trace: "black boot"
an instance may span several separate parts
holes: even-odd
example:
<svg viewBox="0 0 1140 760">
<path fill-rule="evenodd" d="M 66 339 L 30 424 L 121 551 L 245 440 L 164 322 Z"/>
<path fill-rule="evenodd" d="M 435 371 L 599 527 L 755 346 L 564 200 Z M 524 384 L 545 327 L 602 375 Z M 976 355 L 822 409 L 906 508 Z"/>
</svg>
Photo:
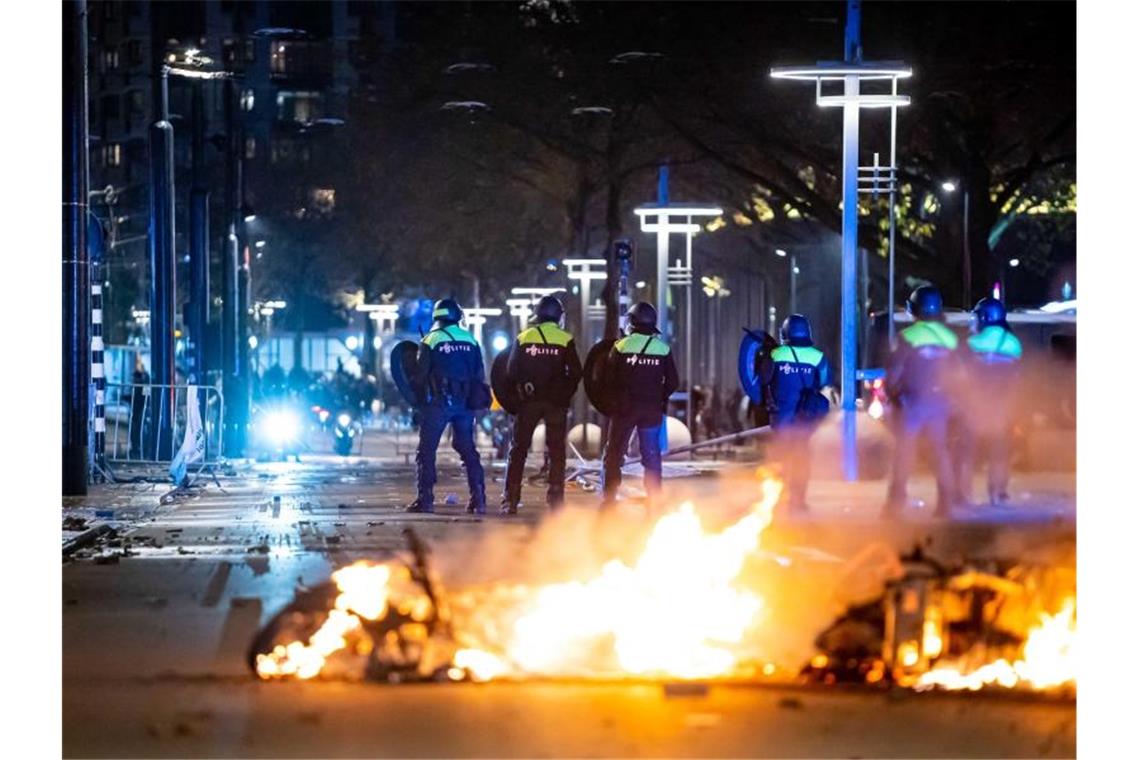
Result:
<svg viewBox="0 0 1140 760">
<path fill-rule="evenodd" d="M 472 493 L 468 501 L 465 511 L 470 514 L 475 514 L 482 515 L 486 514 L 486 501 L 485 494 L 481 489 L 479 491 Z"/>
<path fill-rule="evenodd" d="M 404 507 L 403 511 L 407 513 L 434 513 L 434 505 L 432 500 L 418 498 Z"/>
</svg>

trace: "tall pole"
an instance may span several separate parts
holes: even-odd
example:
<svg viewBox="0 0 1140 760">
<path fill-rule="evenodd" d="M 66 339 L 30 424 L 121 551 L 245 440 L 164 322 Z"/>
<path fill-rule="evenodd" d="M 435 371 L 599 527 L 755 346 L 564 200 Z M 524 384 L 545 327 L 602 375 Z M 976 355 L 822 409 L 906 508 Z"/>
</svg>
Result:
<svg viewBox="0 0 1140 760">
<path fill-rule="evenodd" d="M 150 401 L 151 416 L 146 456 L 163 460 L 171 458 L 175 368 L 173 337 L 174 326 L 175 274 L 175 204 L 173 174 L 174 156 L 174 132 L 168 114 L 168 79 L 166 66 L 162 66 L 156 81 L 155 120 L 149 129 L 150 152 L 150 221 L 149 238 L 151 273 L 150 309 L 151 345 L 151 383 L 160 387 L 153 389 Z"/>
<path fill-rule="evenodd" d="M 669 248 L 668 215 L 664 213 L 658 216 L 656 276 L 656 303 L 659 327 L 667 340 L 671 340 L 672 334 L 671 325 L 668 316 L 668 258 Z M 657 202 L 659 207 L 666 207 L 669 202 L 668 184 L 669 178 L 669 170 L 667 165 L 661 165 L 659 169 Z"/>
<path fill-rule="evenodd" d="M 205 158 L 205 112 L 203 92 L 204 84 L 202 80 L 193 80 L 192 92 L 192 178 L 190 202 L 190 243 L 191 271 L 189 316 L 190 320 L 189 330 L 191 350 L 189 356 L 190 373 L 196 383 L 207 384 L 206 339 L 209 309 L 209 192 L 204 168 Z"/>
<path fill-rule="evenodd" d="M 685 346 L 686 398 L 686 423 L 690 430 L 690 436 L 693 441 L 697 440 L 697 433 L 693 418 L 693 394 L 692 331 L 693 324 L 692 305 L 693 274 L 692 261 L 692 232 L 686 231 L 686 267 L 688 274 L 688 282 L 685 287 Z M 688 216 L 685 221 L 691 225 L 692 217 Z"/>
<path fill-rule="evenodd" d="M 856 445 L 855 381 L 857 336 L 856 313 L 857 270 L 858 176 L 859 95 L 860 87 L 858 74 L 849 74 L 844 77 L 844 93 L 846 101 L 843 107 L 843 198 L 841 280 L 841 331 L 842 341 L 841 390 L 843 417 L 843 466 L 845 478 L 850 481 L 857 479 L 858 467 Z M 861 59 L 860 0 L 849 0 L 845 38 L 845 62 L 858 63 Z"/>
<path fill-rule="evenodd" d="M 88 186 L 87 0 L 77 0 L 64 6 L 64 22 L 62 124 L 63 169 L 62 174 L 62 302 L 62 340 L 63 344 L 62 389 L 62 495 L 85 495 L 87 491 L 90 364 L 89 345 L 89 283 L 87 239 Z"/>
<path fill-rule="evenodd" d="M 896 299 L 895 282 L 895 227 L 896 223 L 895 212 L 897 175 L 896 150 L 897 126 L 897 107 L 891 106 L 891 141 L 890 170 L 888 255 L 889 259 L 888 272 L 888 350 L 893 350 L 894 346 L 895 330 L 894 320 Z M 892 95 L 897 96 L 897 79 L 892 79 Z"/>
<path fill-rule="evenodd" d="M 227 140 L 225 184 L 225 233 L 222 248 L 223 278 L 222 319 L 222 349 L 221 353 L 224 406 L 224 439 L 223 448 L 226 458 L 237 458 L 242 456 L 244 448 L 244 425 L 238 400 L 241 378 L 238 341 L 239 327 L 239 304 L 238 281 L 240 264 L 239 255 L 238 225 L 242 223 L 242 212 L 239 191 L 242 147 L 237 128 L 235 101 L 235 87 L 232 79 L 227 79 L 224 86 L 224 100 Z"/>
<path fill-rule="evenodd" d="M 790 304 L 789 313 L 798 313 L 797 304 L 797 273 L 798 275 L 797 263 L 795 254 L 790 254 Z"/>
<path fill-rule="evenodd" d="M 589 328 L 588 313 L 590 286 L 591 281 L 588 277 L 584 277 L 579 281 L 580 307 L 580 338 L 587 351 L 593 346 L 589 336 Z M 590 407 L 585 393 L 578 394 L 581 412 L 581 422 L 584 426 L 589 416 Z M 583 447 L 587 446 L 588 440 L 585 427 L 583 427 L 582 438 Z"/>
<path fill-rule="evenodd" d="M 962 243 L 963 247 L 962 253 L 963 261 L 963 307 L 968 310 L 971 306 L 972 284 L 972 275 L 969 234 L 969 190 L 963 181 L 964 188 L 963 199 Z M 1003 299 L 1005 294 L 1003 286 Z"/>
</svg>

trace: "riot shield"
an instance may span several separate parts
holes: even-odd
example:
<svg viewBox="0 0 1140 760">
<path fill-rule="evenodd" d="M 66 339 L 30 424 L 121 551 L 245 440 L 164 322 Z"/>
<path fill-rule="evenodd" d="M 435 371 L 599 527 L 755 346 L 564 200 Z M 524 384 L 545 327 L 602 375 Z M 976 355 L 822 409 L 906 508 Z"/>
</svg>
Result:
<svg viewBox="0 0 1140 760">
<path fill-rule="evenodd" d="M 777 341 L 765 331 L 742 328 L 745 334 L 741 342 L 738 357 L 738 374 L 742 389 L 745 394 L 754 404 L 763 407 L 761 380 L 759 376 L 759 361 L 762 356 L 778 346 Z"/>
<path fill-rule="evenodd" d="M 598 412 L 608 417 L 613 415 L 616 410 L 617 403 L 613 396 L 613 389 L 607 387 L 604 376 L 605 370 L 605 360 L 616 341 L 610 339 L 598 342 L 588 352 L 583 369 L 583 384 L 589 401 Z"/>
<path fill-rule="evenodd" d="M 420 390 L 413 385 L 412 374 L 416 361 L 418 350 L 418 344 L 408 340 L 402 340 L 395 345 L 390 355 L 390 372 L 394 383 L 405 400 L 414 407 L 419 406 L 422 402 Z"/>
<path fill-rule="evenodd" d="M 505 412 L 510 415 L 516 415 L 521 401 L 517 388 L 511 386 L 507 381 L 507 366 L 510 355 L 510 348 L 502 351 L 496 356 L 491 365 L 490 382 L 495 399 Z"/>
</svg>

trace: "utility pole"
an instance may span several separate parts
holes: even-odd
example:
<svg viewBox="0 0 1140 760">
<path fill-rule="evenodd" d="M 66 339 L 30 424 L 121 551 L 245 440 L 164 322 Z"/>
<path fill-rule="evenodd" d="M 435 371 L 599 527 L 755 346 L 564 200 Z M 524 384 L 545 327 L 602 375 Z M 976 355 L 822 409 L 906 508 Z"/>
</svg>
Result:
<svg viewBox="0 0 1140 760">
<path fill-rule="evenodd" d="M 222 321 L 222 344 L 221 348 L 223 395 L 225 402 L 224 436 L 223 451 L 227 458 L 241 457 L 244 452 L 244 437 L 245 427 L 241 406 L 238 402 L 242 377 L 239 346 L 239 325 L 245 324 L 241 319 L 238 284 L 240 264 L 238 229 L 244 221 L 240 197 L 242 143 L 238 127 L 235 103 L 236 94 L 233 79 L 227 79 L 224 87 L 226 130 L 226 160 L 225 193 L 226 224 L 222 250 L 223 276 Z"/>
<path fill-rule="evenodd" d="M 150 212 L 149 239 L 151 274 L 150 307 L 150 324 L 151 382 L 155 387 L 151 392 L 149 436 L 146 443 L 147 454 L 161 461 L 172 457 L 172 427 L 174 400 L 175 361 L 173 344 L 175 285 L 175 200 L 173 174 L 174 158 L 174 130 L 169 120 L 168 99 L 168 73 L 165 64 L 161 64 L 156 78 L 155 119 L 149 130 L 150 160 Z"/>
<path fill-rule="evenodd" d="M 658 326 L 667 342 L 672 342 L 672 324 L 669 318 L 668 307 L 668 270 L 669 232 L 666 216 L 658 219 L 659 224 L 657 232 L 656 303 L 658 315 Z M 657 195 L 657 204 L 661 209 L 669 206 L 669 166 L 663 163 L 659 168 Z"/>
<path fill-rule="evenodd" d="M 62 53 L 63 82 L 62 119 L 63 166 L 62 179 L 63 242 L 62 249 L 62 340 L 63 344 L 62 389 L 62 495 L 85 495 L 87 491 L 88 469 L 88 436 L 90 371 L 89 286 L 87 239 L 88 187 L 88 133 L 87 0 L 75 0 L 64 6 L 64 45 Z"/>
<path fill-rule="evenodd" d="M 857 333 L 856 310 L 858 222 L 858 156 L 860 107 L 858 102 L 860 79 L 857 73 L 844 76 L 844 95 L 848 100 L 843 107 L 843 164 L 842 175 L 843 197 L 841 274 L 841 334 L 842 338 L 841 383 L 844 441 L 843 466 L 845 478 L 850 481 L 857 479 L 856 420 L 856 359 Z M 845 64 L 860 63 L 862 59 L 861 36 L 861 11 L 859 0 L 849 0 L 847 14 L 845 36 Z"/>
<path fill-rule="evenodd" d="M 858 162 L 859 112 L 862 107 L 887 107 L 892 109 L 892 165 L 889 170 L 892 190 L 896 168 L 894 164 L 895 108 L 909 104 L 909 97 L 897 95 L 897 79 L 911 76 L 910 68 L 897 62 L 866 62 L 863 58 L 861 42 L 860 0 L 848 0 L 844 47 L 844 60 L 840 62 L 820 62 L 813 66 L 775 67 L 770 74 L 775 78 L 809 81 L 816 83 L 816 104 L 825 107 L 842 107 L 843 113 L 842 184 L 843 188 L 841 266 L 841 376 L 843 448 L 843 468 L 845 479 L 854 480 L 858 474 L 856 439 L 856 369 L 858 336 L 857 291 L 858 203 L 860 168 Z M 861 93 L 862 80 L 891 82 L 891 94 Z M 824 94 L 823 82 L 843 83 L 843 95 Z"/>
<path fill-rule="evenodd" d="M 207 384 L 206 349 L 210 294 L 209 283 L 209 193 L 204 169 L 205 155 L 205 112 L 203 98 L 204 80 L 199 79 L 192 81 L 192 173 L 190 203 L 190 242 L 191 272 L 189 318 L 190 349 L 188 353 L 192 383 Z M 199 400 L 204 404 L 205 398 L 204 393 Z"/>
</svg>

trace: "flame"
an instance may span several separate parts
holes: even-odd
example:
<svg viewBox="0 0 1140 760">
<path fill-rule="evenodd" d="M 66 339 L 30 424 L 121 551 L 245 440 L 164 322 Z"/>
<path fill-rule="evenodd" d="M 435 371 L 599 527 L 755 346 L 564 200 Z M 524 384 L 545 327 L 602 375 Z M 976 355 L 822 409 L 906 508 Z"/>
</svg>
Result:
<svg viewBox="0 0 1140 760">
<path fill-rule="evenodd" d="M 778 481 L 767 479 L 762 482 L 762 498 L 744 518 L 717 533 L 706 532 L 691 502 L 657 520 L 640 556 L 631 565 L 617 559 L 608 561 L 594 579 L 545 585 L 521 594 L 501 657 L 484 651 L 498 670 L 547 675 L 622 675 L 703 678 L 731 675 L 739 668 L 738 647 L 763 610 L 764 602 L 757 594 L 734 585 L 748 556 L 757 550 L 761 534 L 770 523 L 781 486 Z"/>
<path fill-rule="evenodd" d="M 1020 659 L 1012 663 L 1003 658 L 985 664 L 975 669 L 952 665 L 940 667 L 923 674 L 915 687 L 921 690 L 937 687 L 954 690 L 966 689 L 975 690 L 994 684 L 1009 688 L 1024 685 L 1037 689 L 1047 689 L 1076 683 L 1076 599 L 1071 596 L 1066 598 L 1060 611 L 1054 614 L 1041 613 L 1037 625 L 1029 631 Z"/>
<path fill-rule="evenodd" d="M 334 572 L 332 576 L 339 591 L 334 606 L 325 622 L 310 638 L 307 644 L 297 641 L 284 645 L 279 643 L 270 654 L 257 654 L 256 667 L 259 676 L 266 679 L 280 677 L 312 678 L 319 674 L 329 656 L 348 646 L 348 636 L 361 628 L 361 619 L 376 620 L 387 614 L 393 568 L 385 564 L 373 565 L 363 560 Z"/>
</svg>

